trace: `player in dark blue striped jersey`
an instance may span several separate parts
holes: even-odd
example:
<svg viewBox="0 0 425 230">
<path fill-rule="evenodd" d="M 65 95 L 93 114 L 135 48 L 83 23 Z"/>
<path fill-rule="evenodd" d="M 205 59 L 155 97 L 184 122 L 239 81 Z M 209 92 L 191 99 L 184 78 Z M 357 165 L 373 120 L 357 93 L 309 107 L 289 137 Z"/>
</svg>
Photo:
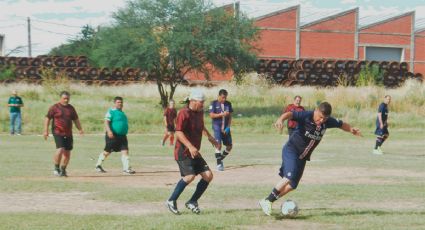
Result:
<svg viewBox="0 0 425 230">
<path fill-rule="evenodd" d="M 376 128 L 375 133 L 377 137 L 376 142 L 375 149 L 374 147 L 373 154 L 375 154 L 382 155 L 383 153 L 381 149 L 381 147 L 384 142 L 388 137 L 389 135 L 387 119 L 388 119 L 388 112 L 389 114 L 388 105 L 390 104 L 391 100 L 391 96 L 387 95 L 384 98 L 384 102 L 381 103 L 378 109 L 378 113 L 376 121 Z"/>
<path fill-rule="evenodd" d="M 289 112 L 283 113 L 277 120 L 275 124 L 275 128 L 282 129 L 284 120 L 292 119 L 298 122 L 298 126 L 290 137 L 288 141 L 284 146 L 282 150 L 282 163 L 279 174 L 282 178 L 273 189 L 269 196 L 259 201 L 259 203 L 263 211 L 267 215 L 271 215 L 272 209 L 272 203 L 292 190 L 296 189 L 301 178 L 307 161 L 309 161 L 313 151 L 320 142 L 325 133 L 328 128 L 338 128 L 357 136 L 361 136 L 361 133 L 359 129 L 351 127 L 348 123 L 343 122 L 330 116 L 332 111 L 331 105 L 327 102 L 323 102 L 313 111 Z"/>
</svg>

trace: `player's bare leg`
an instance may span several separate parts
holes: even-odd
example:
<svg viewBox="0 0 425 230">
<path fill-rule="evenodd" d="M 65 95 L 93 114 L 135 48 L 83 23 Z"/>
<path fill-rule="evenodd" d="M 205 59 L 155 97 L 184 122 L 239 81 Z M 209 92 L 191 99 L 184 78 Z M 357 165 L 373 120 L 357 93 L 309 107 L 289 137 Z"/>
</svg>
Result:
<svg viewBox="0 0 425 230">
<path fill-rule="evenodd" d="M 174 132 L 169 132 L 170 142 L 170 146 L 173 146 L 174 144 L 174 138 L 175 140 Z"/>
<path fill-rule="evenodd" d="M 166 141 L 170 136 L 168 132 L 165 132 L 164 136 L 162 140 L 162 146 L 164 146 Z"/>
</svg>

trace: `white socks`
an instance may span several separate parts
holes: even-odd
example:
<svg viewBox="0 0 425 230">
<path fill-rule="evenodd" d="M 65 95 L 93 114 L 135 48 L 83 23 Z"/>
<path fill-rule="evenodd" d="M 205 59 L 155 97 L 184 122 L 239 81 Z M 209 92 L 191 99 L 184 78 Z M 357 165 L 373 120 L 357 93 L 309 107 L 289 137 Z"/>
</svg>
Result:
<svg viewBox="0 0 425 230">
<path fill-rule="evenodd" d="M 101 165 L 105 159 L 106 158 L 103 152 L 101 153 L 100 153 L 96 166 L 99 165 Z"/>
<path fill-rule="evenodd" d="M 129 170 L 129 156 L 123 155 L 122 154 L 121 159 L 123 167 L 124 172 L 125 170 Z"/>
</svg>

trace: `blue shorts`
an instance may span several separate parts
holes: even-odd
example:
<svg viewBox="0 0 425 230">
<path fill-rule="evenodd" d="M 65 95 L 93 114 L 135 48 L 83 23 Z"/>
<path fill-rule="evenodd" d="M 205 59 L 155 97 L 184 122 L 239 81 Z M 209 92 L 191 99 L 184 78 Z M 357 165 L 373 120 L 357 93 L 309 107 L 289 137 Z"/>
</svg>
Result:
<svg viewBox="0 0 425 230">
<path fill-rule="evenodd" d="M 304 159 L 299 159 L 299 154 L 291 147 L 286 144 L 283 148 L 282 151 L 282 162 L 281 167 L 279 171 L 279 175 L 283 178 L 284 177 L 290 180 L 290 184 L 293 189 L 296 189 L 301 178 L 306 164 L 306 160 Z"/>
<path fill-rule="evenodd" d="M 232 141 L 231 132 L 224 134 L 221 130 L 221 128 L 213 127 L 214 135 L 215 140 L 220 143 L 223 143 L 223 145 L 228 146 L 232 146 Z"/>
<path fill-rule="evenodd" d="M 388 127 L 386 126 L 384 126 L 381 130 L 379 126 L 377 126 L 375 131 L 375 135 L 383 137 L 381 136 L 389 136 L 389 134 Z"/>
</svg>

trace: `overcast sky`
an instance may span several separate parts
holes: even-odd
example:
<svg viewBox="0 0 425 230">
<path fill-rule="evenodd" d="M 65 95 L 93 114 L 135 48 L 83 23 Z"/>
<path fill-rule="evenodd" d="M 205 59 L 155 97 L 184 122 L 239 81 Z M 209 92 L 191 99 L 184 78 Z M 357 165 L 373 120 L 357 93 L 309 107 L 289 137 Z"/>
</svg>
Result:
<svg viewBox="0 0 425 230">
<path fill-rule="evenodd" d="M 27 46 L 27 17 L 31 17 L 32 31 L 33 56 L 46 53 L 52 48 L 59 45 L 76 36 L 81 29 L 81 26 L 88 24 L 93 26 L 106 25 L 111 22 L 111 13 L 126 5 L 124 0 L 0 0 L 0 34 L 6 35 L 4 54 L 19 46 Z M 254 17 L 296 5 L 301 4 L 301 21 L 311 21 L 356 7 L 360 7 L 360 23 L 368 23 L 391 16 L 415 10 L 418 27 L 425 27 L 425 0 L 302 0 L 241 0 L 241 9 L 250 16 Z M 232 3 L 232 0 L 212 0 L 217 6 Z M 27 56 L 28 52 L 25 47 L 21 53 L 14 54 L 14 56 Z"/>
</svg>

